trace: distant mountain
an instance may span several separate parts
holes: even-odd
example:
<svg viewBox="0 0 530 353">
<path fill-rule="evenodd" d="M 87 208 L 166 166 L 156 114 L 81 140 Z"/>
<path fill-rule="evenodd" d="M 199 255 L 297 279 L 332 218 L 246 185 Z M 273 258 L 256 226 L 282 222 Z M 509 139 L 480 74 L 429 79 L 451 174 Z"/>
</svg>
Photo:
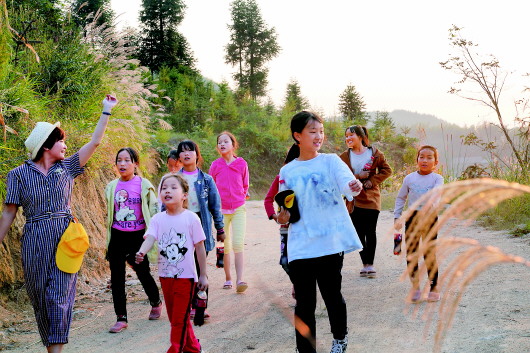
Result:
<svg viewBox="0 0 530 353">
<path fill-rule="evenodd" d="M 410 127 L 417 125 L 422 125 L 422 127 L 428 127 L 435 126 L 440 127 L 441 124 L 446 125 L 446 124 L 453 125 L 448 122 L 433 115 L 429 114 L 425 114 L 403 110 L 394 110 L 388 114 L 395 123 L 397 127 L 403 126 Z M 371 118 L 375 117 L 375 112 L 370 112 Z"/>
<path fill-rule="evenodd" d="M 407 135 L 419 139 L 419 145 L 429 144 L 436 147 L 439 151 L 441 164 L 446 173 L 458 176 L 468 166 L 474 164 L 479 164 L 486 168 L 492 158 L 490 154 L 482 151 L 480 147 L 464 145 L 463 140 L 463 136 L 473 133 L 479 138 L 486 142 L 493 141 L 500 149 L 500 154 L 506 156 L 510 154 L 507 148 L 505 139 L 498 128 L 485 124 L 476 126 L 464 127 L 450 123 L 431 114 L 425 114 L 403 110 L 394 110 L 388 114 L 394 122 L 399 133 L 403 133 L 403 127 L 408 129 Z M 375 118 L 375 112 L 370 112 L 371 117 Z"/>
</svg>

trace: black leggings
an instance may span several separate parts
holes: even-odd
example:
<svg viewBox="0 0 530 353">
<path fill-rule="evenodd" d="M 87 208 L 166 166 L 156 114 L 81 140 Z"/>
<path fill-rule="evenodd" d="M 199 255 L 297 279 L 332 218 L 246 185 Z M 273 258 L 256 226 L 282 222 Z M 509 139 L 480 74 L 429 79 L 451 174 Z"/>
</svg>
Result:
<svg viewBox="0 0 530 353">
<path fill-rule="evenodd" d="M 407 266 L 409 266 L 412 262 L 413 266 L 409 271 L 409 275 L 414 286 L 417 287 L 419 283 L 419 279 L 417 277 L 419 256 L 416 252 L 419 246 L 420 239 L 418 234 L 413 238 L 409 244 L 408 235 L 414 228 L 413 224 L 414 218 L 417 214 L 417 211 L 414 211 L 405 224 L 405 241 L 407 244 Z M 432 245 L 423 256 L 426 265 L 430 283 L 431 290 L 436 288 L 438 280 L 438 266 L 436 256 L 436 247 Z M 421 232 L 421 237 L 422 241 L 426 241 L 426 237 L 432 227 L 436 222 L 438 218 L 436 216 L 429 228 Z M 437 239 L 437 235 L 436 233 L 432 239 Z M 409 259 L 412 254 L 413 256 Z"/>
<path fill-rule="evenodd" d="M 114 308 L 116 314 L 121 321 L 127 321 L 126 296 L 125 290 L 126 262 L 133 268 L 149 299 L 151 306 L 156 306 L 160 304 L 160 296 L 158 288 L 155 281 L 150 272 L 149 261 L 147 255 L 140 264 L 136 264 L 135 257 L 143 242 L 143 237 L 145 230 L 126 232 L 121 231 L 111 228 L 111 238 L 108 249 L 107 257 L 111 272 L 111 285 Z"/>
<path fill-rule="evenodd" d="M 359 252 L 363 265 L 373 265 L 374 263 L 375 253 L 377 244 L 376 229 L 378 218 L 380 211 L 376 209 L 370 209 L 355 207 L 354 208 L 353 212 L 349 215 L 356 230 L 360 240 L 363 246 L 363 250 Z"/>
<path fill-rule="evenodd" d="M 346 304 L 341 292 L 342 277 L 341 272 L 343 265 L 344 253 L 340 253 L 316 258 L 296 260 L 289 263 L 290 277 L 293 284 L 296 295 L 295 322 L 298 327 L 306 325 L 309 330 L 309 337 L 305 337 L 296 329 L 296 341 L 298 352 L 303 353 L 316 353 L 316 325 L 315 312 L 317 300 L 317 295 L 316 290 L 317 284 L 327 309 L 332 333 L 335 339 L 344 339 L 347 333 L 347 315 Z"/>
</svg>

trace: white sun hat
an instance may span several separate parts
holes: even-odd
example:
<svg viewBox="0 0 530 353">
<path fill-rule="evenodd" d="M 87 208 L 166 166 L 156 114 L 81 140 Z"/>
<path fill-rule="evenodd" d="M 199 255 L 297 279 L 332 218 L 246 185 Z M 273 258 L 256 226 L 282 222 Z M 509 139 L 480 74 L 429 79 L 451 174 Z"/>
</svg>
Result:
<svg viewBox="0 0 530 353">
<path fill-rule="evenodd" d="M 48 138 L 52 132 L 56 127 L 60 127 L 60 121 L 53 124 L 46 122 L 38 122 L 28 137 L 25 142 L 25 145 L 31 154 L 31 158 L 33 161 L 36 157 L 38 152 L 44 143 Z"/>
</svg>

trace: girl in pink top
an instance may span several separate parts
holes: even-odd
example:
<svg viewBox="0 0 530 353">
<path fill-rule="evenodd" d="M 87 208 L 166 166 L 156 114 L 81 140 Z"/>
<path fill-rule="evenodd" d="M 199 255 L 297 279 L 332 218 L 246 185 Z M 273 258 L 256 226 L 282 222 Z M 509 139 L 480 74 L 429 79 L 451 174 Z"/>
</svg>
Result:
<svg viewBox="0 0 530 353">
<path fill-rule="evenodd" d="M 235 155 L 236 150 L 239 146 L 234 135 L 228 131 L 224 131 L 217 136 L 217 150 L 221 157 L 214 161 L 211 165 L 209 173 L 213 178 L 217 186 L 221 199 L 221 206 L 224 219 L 226 235 L 224 245 L 224 267 L 226 280 L 223 286 L 224 289 L 232 289 L 232 281 L 230 269 L 231 261 L 231 252 L 234 252 L 236 275 L 236 288 L 238 293 L 244 292 L 248 287 L 247 283 L 243 281 L 244 256 L 243 255 L 246 226 L 246 213 L 245 202 L 248 191 L 249 183 L 249 178 L 248 165 L 244 159 Z"/>
</svg>

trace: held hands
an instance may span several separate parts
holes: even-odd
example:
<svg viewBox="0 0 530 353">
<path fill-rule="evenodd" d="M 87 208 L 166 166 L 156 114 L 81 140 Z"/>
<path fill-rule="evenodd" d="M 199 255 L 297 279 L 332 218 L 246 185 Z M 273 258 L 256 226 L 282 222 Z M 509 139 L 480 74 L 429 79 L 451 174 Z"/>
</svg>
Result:
<svg viewBox="0 0 530 353">
<path fill-rule="evenodd" d="M 355 180 L 350 181 L 348 185 L 349 185 L 350 190 L 354 193 L 355 193 L 359 194 L 362 190 L 363 186 L 361 182 L 357 179 L 353 179 Z"/>
<path fill-rule="evenodd" d="M 197 286 L 199 290 L 206 290 L 208 287 L 208 280 L 206 276 L 205 275 L 201 275 L 200 277 L 199 275 Z"/>
<path fill-rule="evenodd" d="M 141 252 L 137 252 L 135 256 L 135 260 L 136 264 L 141 264 L 139 263 L 143 262 L 145 254 Z"/>
<path fill-rule="evenodd" d="M 107 94 L 105 98 L 104 98 L 102 102 L 103 106 L 103 111 L 111 113 L 110 112 L 112 109 L 118 102 L 117 98 L 109 94 Z"/>
</svg>

